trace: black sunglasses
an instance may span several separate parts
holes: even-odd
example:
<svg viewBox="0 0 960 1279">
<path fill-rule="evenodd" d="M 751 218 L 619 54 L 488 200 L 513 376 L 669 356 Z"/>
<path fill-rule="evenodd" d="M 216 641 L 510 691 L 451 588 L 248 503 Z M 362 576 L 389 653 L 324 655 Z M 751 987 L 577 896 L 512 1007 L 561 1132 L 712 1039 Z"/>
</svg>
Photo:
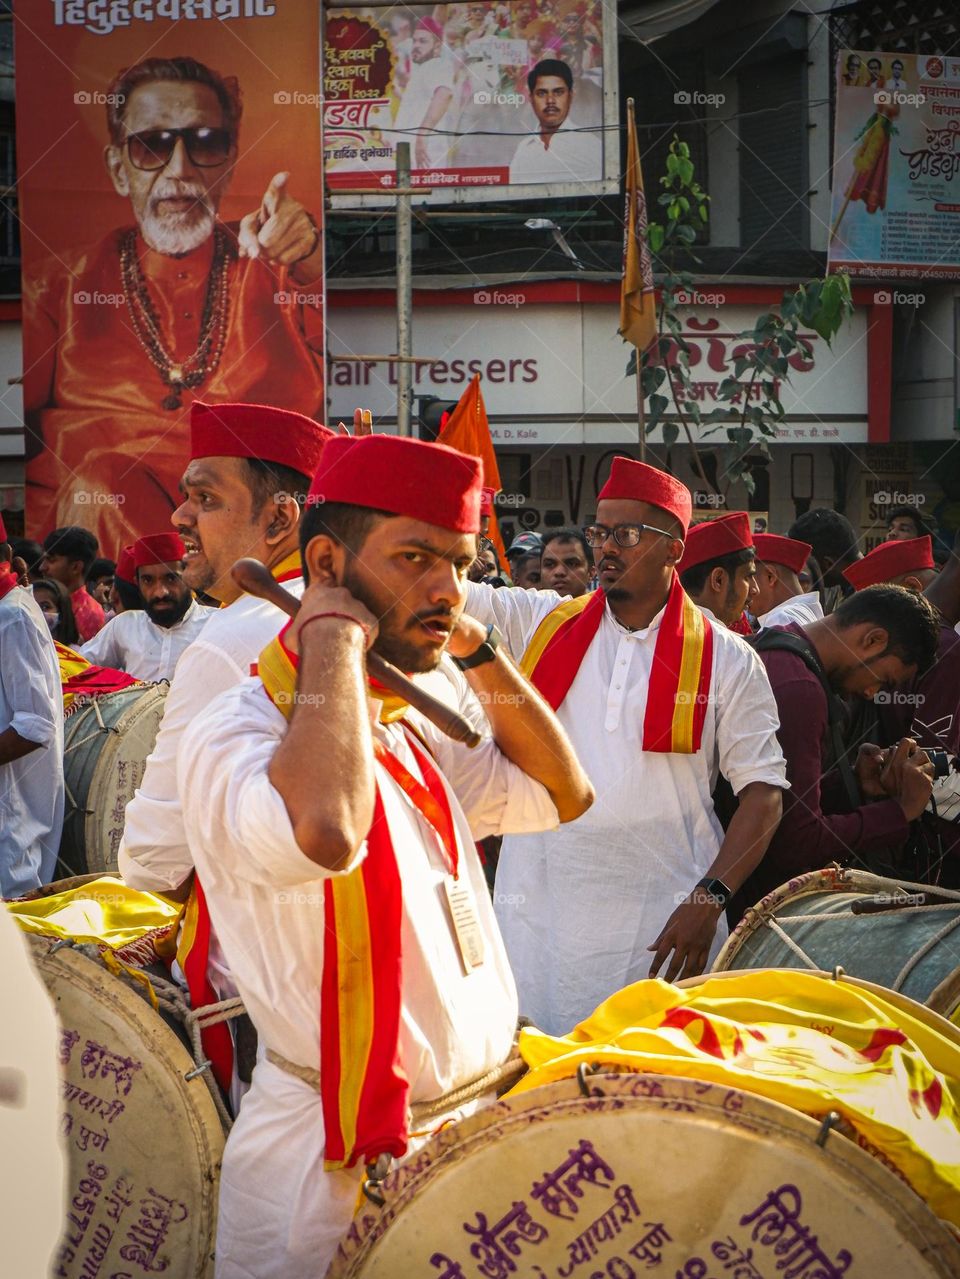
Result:
<svg viewBox="0 0 960 1279">
<path fill-rule="evenodd" d="M 229 157 L 233 144 L 233 135 L 223 128 L 189 127 L 181 129 L 152 129 L 128 135 L 124 142 L 132 164 L 138 169 L 144 171 L 158 171 L 168 164 L 175 150 L 178 140 L 182 140 L 191 163 L 198 167 L 217 167 L 225 163 Z"/>
</svg>

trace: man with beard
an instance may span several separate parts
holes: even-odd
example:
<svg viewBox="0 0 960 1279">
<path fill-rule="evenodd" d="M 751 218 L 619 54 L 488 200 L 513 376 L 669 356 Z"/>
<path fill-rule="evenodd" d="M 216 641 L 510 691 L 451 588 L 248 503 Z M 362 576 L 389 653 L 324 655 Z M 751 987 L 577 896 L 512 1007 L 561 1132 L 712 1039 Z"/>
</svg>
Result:
<svg viewBox="0 0 960 1279">
<path fill-rule="evenodd" d="M 396 141 L 413 140 L 413 166 L 417 169 L 445 167 L 452 139 L 441 132 L 450 127 L 448 115 L 453 99 L 456 68 L 451 59 L 446 56 L 443 41 L 443 28 L 436 18 L 429 16 L 420 19 L 413 35 L 409 78 L 403 92 L 393 127 Z M 406 131 L 414 135 L 412 139 L 401 137 Z"/>
<path fill-rule="evenodd" d="M 601 177 L 601 145 L 599 135 L 575 130 L 568 119 L 574 97 L 572 72 L 566 62 L 551 58 L 542 60 L 527 74 L 527 85 L 531 104 L 538 123 L 538 130 L 519 144 L 510 165 L 510 184 L 519 184 L 597 180 Z"/>
<path fill-rule="evenodd" d="M 132 219 L 92 247 L 62 254 L 24 283 L 25 403 L 28 437 L 27 514 L 33 529 L 46 529 L 85 502 L 103 546 L 121 546 L 129 534 L 131 513 L 140 527 L 163 527 L 172 512 L 185 448 L 187 410 L 193 400 L 270 402 L 314 416 L 323 405 L 322 357 L 320 292 L 302 292 L 322 275 L 322 238 L 311 215 L 290 193 L 290 174 L 276 173 L 257 208 L 236 225 L 220 222 L 216 214 L 232 178 L 238 153 L 241 100 L 237 82 L 190 58 L 150 58 L 120 72 L 108 91 L 106 165 L 116 194 L 129 201 Z"/>
<path fill-rule="evenodd" d="M 904 738 L 886 754 L 869 744 L 862 745 L 855 770 L 847 764 L 842 740 L 843 710 L 833 700 L 839 696 L 871 701 L 929 668 L 936 656 L 939 629 L 936 614 L 926 599 L 899 586 L 873 586 L 846 599 L 828 616 L 802 627 L 793 623 L 764 633 L 756 641 L 777 703 L 780 725 L 777 734 L 785 756 L 789 790 L 785 793 L 782 820 L 765 856 L 747 880 L 733 908 L 736 915 L 791 878 L 834 862 L 855 863 L 873 851 L 904 845 L 910 833 L 910 823 L 923 813 L 931 793 L 931 767 L 913 739 Z M 764 646 L 764 638 L 789 637 L 792 647 Z"/>
<path fill-rule="evenodd" d="M 283 623 L 283 614 L 271 603 L 242 593 L 229 572 L 236 560 L 247 555 L 262 562 L 287 591 L 299 597 L 303 590 L 298 537 L 301 512 L 309 484 L 331 431 L 303 415 L 262 406 L 241 404 L 206 405 L 198 402 L 192 406 L 190 459 L 181 482 L 183 501 L 171 517 L 186 546 L 185 584 L 221 602 L 199 636 L 183 655 L 167 697 L 163 721 L 138 791 L 127 807 L 118 865 L 125 881 L 137 890 L 169 893 L 188 900 L 187 922 L 178 957 L 196 1007 L 237 994 L 209 924 L 202 889 L 193 883 L 193 862 L 187 842 L 176 772 L 176 754 L 187 727 L 213 699 L 248 676 L 252 664 Z M 243 1092 L 229 1032 L 221 1025 L 204 1032 L 203 1043 L 218 1081 L 237 1105 Z"/>
<path fill-rule="evenodd" d="M 596 523 L 585 531 L 598 571 L 600 590 L 570 600 L 548 591 L 494 591 L 481 585 L 468 586 L 468 612 L 501 628 L 511 652 L 556 711 L 594 785 L 598 800 L 584 818 L 555 833 L 506 838 L 495 881 L 498 916 L 520 992 L 521 1012 L 550 1034 L 564 1034 L 615 989 L 664 969 L 668 981 L 701 973 L 726 937 L 723 905 L 763 855 L 780 815 L 785 762 L 776 740 L 777 712 L 761 663 L 749 645 L 709 618 L 685 595 L 677 574 L 693 502 L 685 485 L 649 465 L 618 457 L 598 498 Z M 740 803 L 725 834 L 711 796 L 720 769 Z"/>
<path fill-rule="evenodd" d="M 385 1166 L 408 1151 L 420 1104 L 435 1104 L 430 1129 L 474 1109 L 466 1100 L 490 1097 L 490 1075 L 508 1056 L 516 1023 L 516 993 L 473 841 L 495 831 L 541 829 L 578 816 L 591 803 L 592 791 L 557 720 L 497 647 L 497 633 L 462 614 L 466 572 L 476 556 L 481 463 L 442 445 L 381 436 L 328 441 L 300 525 L 306 588 L 298 617 L 261 653 L 257 674 L 218 698 L 187 730 L 177 759 L 187 836 L 218 935 L 265 1050 L 223 1155 L 216 1250 L 218 1279 L 286 1279 L 325 1272 L 353 1218 L 366 1163 Z M 439 679 L 453 656 L 486 711 L 489 732 L 473 750 L 451 741 L 422 716 L 369 681 L 364 657 L 369 648 L 422 680 Z"/>
<path fill-rule="evenodd" d="M 677 567 L 684 590 L 710 618 L 731 629 L 739 622 L 747 608 L 753 609 L 757 586 L 755 555 L 749 518 L 745 513 L 737 512 L 716 519 L 704 521 L 689 531 L 683 557 Z"/>
<path fill-rule="evenodd" d="M 183 578 L 185 548 L 182 539 L 174 533 L 159 533 L 138 539 L 133 545 L 132 560 L 137 585 L 143 601 L 142 609 L 126 611 L 111 619 L 92 640 L 78 650 L 92 663 L 121 670 L 145 682 L 171 680 L 181 655 L 197 637 L 214 611 L 198 603 Z"/>
</svg>

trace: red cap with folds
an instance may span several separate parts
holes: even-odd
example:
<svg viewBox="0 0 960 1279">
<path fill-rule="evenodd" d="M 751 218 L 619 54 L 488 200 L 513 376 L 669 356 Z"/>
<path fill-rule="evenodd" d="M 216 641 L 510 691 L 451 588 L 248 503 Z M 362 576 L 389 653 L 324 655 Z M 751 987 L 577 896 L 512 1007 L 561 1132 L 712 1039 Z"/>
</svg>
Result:
<svg viewBox="0 0 960 1279">
<path fill-rule="evenodd" d="M 328 442 L 308 496 L 308 503 L 338 502 L 378 510 L 423 521 L 456 532 L 479 533 L 482 480 L 482 461 L 444 445 L 396 436 L 376 435 L 359 438 L 337 436 Z"/>
<path fill-rule="evenodd" d="M 676 568 L 680 574 L 696 566 L 752 547 L 754 543 L 748 514 L 742 512 L 736 512 L 714 519 L 705 521 L 691 528 L 687 537 L 683 556 Z"/>
<path fill-rule="evenodd" d="M 122 549 L 116 564 L 115 576 L 133 586 L 136 582 L 136 568 L 133 557 L 134 545 L 128 545 Z"/>
<path fill-rule="evenodd" d="M 195 401 L 191 407 L 191 437 L 190 460 L 207 457 L 228 457 L 249 458 L 288 467 L 308 477 L 316 472 L 324 444 L 336 433 L 301 413 L 274 407 L 240 403 L 211 405 Z"/>
<path fill-rule="evenodd" d="M 443 28 L 439 21 L 431 16 L 421 18 L 417 25 L 417 30 L 425 30 L 439 40 L 443 40 Z"/>
<path fill-rule="evenodd" d="M 778 535 L 765 533 L 753 535 L 753 543 L 757 559 L 763 562 L 784 566 L 799 575 L 812 553 L 812 545 L 798 540 Z"/>
<path fill-rule="evenodd" d="M 692 511 L 692 499 L 689 489 L 682 483 L 658 468 L 623 457 L 614 457 L 609 478 L 598 495 L 598 501 L 609 499 L 622 499 L 638 501 L 653 505 L 674 515 L 686 531 L 689 525 Z"/>
<path fill-rule="evenodd" d="M 142 537 L 133 544 L 132 548 L 124 548 L 124 554 L 129 549 L 131 553 L 132 569 L 136 570 L 149 564 L 174 563 L 183 560 L 185 553 L 184 543 L 179 535 L 174 532 L 165 532 Z"/>
<path fill-rule="evenodd" d="M 889 582 L 905 574 L 934 567 L 931 535 L 913 539 L 889 541 L 881 544 L 843 571 L 844 578 L 857 590 Z"/>
<path fill-rule="evenodd" d="M 497 489 L 488 487 L 484 487 L 481 489 L 480 510 L 481 517 L 487 517 L 492 516 L 494 508 L 494 500 Z"/>
</svg>

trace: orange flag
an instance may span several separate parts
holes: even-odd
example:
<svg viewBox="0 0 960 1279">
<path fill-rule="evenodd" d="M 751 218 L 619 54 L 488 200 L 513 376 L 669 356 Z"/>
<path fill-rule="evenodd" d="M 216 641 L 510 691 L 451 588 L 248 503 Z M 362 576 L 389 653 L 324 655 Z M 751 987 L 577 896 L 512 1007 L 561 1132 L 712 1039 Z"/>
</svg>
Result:
<svg viewBox="0 0 960 1279">
<path fill-rule="evenodd" d="M 499 492 L 502 487 L 484 402 L 480 386 L 480 375 L 476 374 L 468 386 L 455 409 L 449 416 L 439 432 L 438 439 L 443 444 L 480 458 L 483 465 L 484 485 Z M 505 549 L 498 527 L 495 511 L 491 514 L 488 536 L 495 547 L 502 568 L 507 569 Z"/>
<path fill-rule="evenodd" d="M 619 331 L 624 340 L 630 342 L 640 351 L 645 350 L 656 336 L 657 324 L 652 265 L 647 238 L 647 209 L 643 183 L 633 103 L 631 98 L 627 104 L 627 161 L 625 191 L 624 236 Z"/>
</svg>

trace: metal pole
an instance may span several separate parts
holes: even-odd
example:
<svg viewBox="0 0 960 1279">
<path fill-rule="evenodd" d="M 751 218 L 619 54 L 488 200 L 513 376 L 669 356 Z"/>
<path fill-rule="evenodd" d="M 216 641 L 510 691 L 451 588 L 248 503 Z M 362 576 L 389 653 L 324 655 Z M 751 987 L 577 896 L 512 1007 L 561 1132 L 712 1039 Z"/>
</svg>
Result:
<svg viewBox="0 0 960 1279">
<path fill-rule="evenodd" d="M 642 386 L 641 352 L 639 348 L 635 348 L 636 356 L 636 388 L 639 446 L 640 462 L 646 462 L 646 442 L 644 402 Z"/>
<path fill-rule="evenodd" d="M 398 433 L 403 436 L 411 436 L 412 386 L 412 370 L 410 361 L 412 341 L 412 208 L 410 192 L 410 143 L 399 142 L 396 149 L 396 178 L 398 193 L 396 203 L 396 286 L 397 308 L 397 413 Z"/>
</svg>

